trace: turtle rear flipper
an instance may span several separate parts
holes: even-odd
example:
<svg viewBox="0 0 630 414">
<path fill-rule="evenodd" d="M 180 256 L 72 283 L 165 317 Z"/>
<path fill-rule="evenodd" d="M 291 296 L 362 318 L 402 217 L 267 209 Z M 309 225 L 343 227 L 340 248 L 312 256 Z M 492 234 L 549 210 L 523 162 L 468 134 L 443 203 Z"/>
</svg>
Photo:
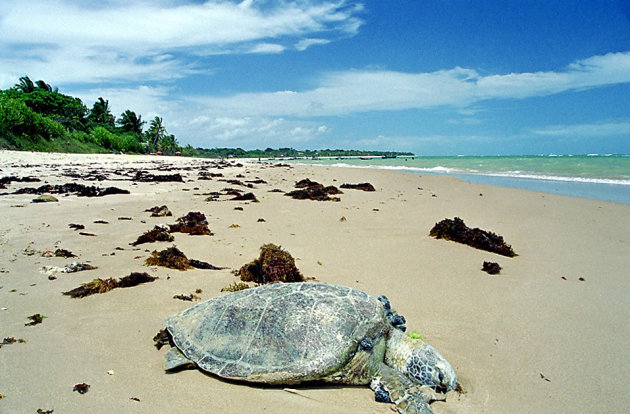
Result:
<svg viewBox="0 0 630 414">
<path fill-rule="evenodd" d="M 183 367 L 189 366 L 194 367 L 194 363 L 189 359 L 176 347 L 170 347 L 165 356 L 165 368 L 167 371 L 172 370 Z"/>
<path fill-rule="evenodd" d="M 427 387 L 422 387 L 408 379 L 405 375 L 383 363 L 381 364 L 379 372 L 372 382 L 370 386 L 375 393 L 376 400 L 380 402 L 389 402 L 395 404 L 398 412 L 402 414 L 434 414 L 428 403 L 435 399 L 434 395 L 425 392 Z"/>
</svg>

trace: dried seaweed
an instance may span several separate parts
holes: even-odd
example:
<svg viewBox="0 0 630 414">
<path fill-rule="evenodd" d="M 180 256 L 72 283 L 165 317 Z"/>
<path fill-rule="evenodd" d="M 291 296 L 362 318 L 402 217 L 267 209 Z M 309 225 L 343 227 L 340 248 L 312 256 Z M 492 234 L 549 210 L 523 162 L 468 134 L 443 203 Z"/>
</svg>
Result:
<svg viewBox="0 0 630 414">
<path fill-rule="evenodd" d="M 54 253 L 55 256 L 58 257 L 69 258 L 74 257 L 78 257 L 69 251 L 64 249 L 56 249 Z"/>
<path fill-rule="evenodd" d="M 250 288 L 250 286 L 244 283 L 240 282 L 234 282 L 229 285 L 221 289 L 221 292 L 233 292 L 242 290 Z"/>
<path fill-rule="evenodd" d="M 121 189 L 116 187 L 112 187 L 102 188 L 94 186 L 88 186 L 76 183 L 67 183 L 62 185 L 53 185 L 47 184 L 37 188 L 27 187 L 17 190 L 12 194 L 42 194 L 46 193 L 61 194 L 75 194 L 80 197 L 98 197 L 115 194 L 131 194 L 128 190 Z"/>
<path fill-rule="evenodd" d="M 80 394 L 84 394 L 88 392 L 90 387 L 90 385 L 86 383 L 78 383 L 80 384 L 76 384 L 73 388 L 73 391 L 77 391 Z"/>
<path fill-rule="evenodd" d="M 178 299 L 180 300 L 187 301 L 200 300 L 201 298 L 195 294 L 193 293 L 192 293 L 188 295 L 181 294 L 173 296 L 174 299 Z"/>
<path fill-rule="evenodd" d="M 240 195 L 238 195 L 230 199 L 230 200 L 237 201 L 247 201 L 258 202 L 258 201 L 254 194 L 250 192 L 251 193 L 247 193 Z"/>
<path fill-rule="evenodd" d="M 74 229 L 76 232 L 76 230 L 80 230 L 85 229 L 85 226 L 81 224 L 76 224 L 72 223 L 68 225 L 68 227 Z"/>
<path fill-rule="evenodd" d="M 240 277 L 242 281 L 252 281 L 261 284 L 280 281 L 283 282 L 301 282 L 305 280 L 295 265 L 295 261 L 291 255 L 280 247 L 273 244 L 266 244 L 260 247 L 260 254 L 259 258 L 243 266 L 237 273 Z"/>
<path fill-rule="evenodd" d="M 498 263 L 494 262 L 483 261 L 482 270 L 488 273 L 489 274 L 494 275 L 499 274 L 502 268 L 501 267 Z"/>
<path fill-rule="evenodd" d="M 430 236 L 440 239 L 445 239 L 468 245 L 475 248 L 495 253 L 509 257 L 517 256 L 511 246 L 505 243 L 502 236 L 477 228 L 468 228 L 460 217 L 455 217 L 453 220 L 449 219 L 445 219 L 436 224 L 430 231 Z"/>
<path fill-rule="evenodd" d="M 155 217 L 172 216 L 171 212 L 166 205 L 161 205 L 163 206 L 156 206 L 145 210 L 145 212 L 152 212 L 151 217 Z"/>
<path fill-rule="evenodd" d="M 204 214 L 200 212 L 190 212 L 184 216 L 177 219 L 177 223 L 170 225 L 171 232 L 176 232 L 187 233 L 193 235 L 212 235 L 212 233 L 208 227 L 208 223 Z"/>
<path fill-rule="evenodd" d="M 200 269 L 209 270 L 221 270 L 226 268 L 224 267 L 218 267 L 206 262 L 195 259 L 189 259 L 189 263 L 192 267 Z"/>
<path fill-rule="evenodd" d="M 355 189 L 364 191 L 368 192 L 372 192 L 376 191 L 372 184 L 365 182 L 367 183 L 351 184 L 342 184 L 339 188 L 346 189 Z"/>
<path fill-rule="evenodd" d="M 133 247 L 141 244 L 154 242 L 159 241 L 172 242 L 174 239 L 173 235 L 170 232 L 170 226 L 155 226 L 153 229 L 146 232 L 137 238 L 136 242 L 130 243 Z"/>
<path fill-rule="evenodd" d="M 0 347 L 1 349 L 3 345 L 7 345 L 17 343 L 24 343 L 27 341 L 21 338 L 17 339 L 14 337 L 5 337 L 1 343 L 0 341 Z"/>
<path fill-rule="evenodd" d="M 185 270 L 191 268 L 190 262 L 183 252 L 182 252 L 174 246 L 161 251 L 153 251 L 152 256 L 146 259 L 145 263 L 149 266 L 160 266 L 180 270 Z"/>
<path fill-rule="evenodd" d="M 28 323 L 25 323 L 25 326 L 33 326 L 42 323 L 43 319 L 47 317 L 38 313 L 27 317 L 27 319 L 28 319 L 32 321 Z"/>
<path fill-rule="evenodd" d="M 117 280 L 112 278 L 104 279 L 97 278 L 90 282 L 83 284 L 79 287 L 63 293 L 65 295 L 71 296 L 73 298 L 81 298 L 95 294 L 105 293 L 116 288 L 123 288 L 136 286 L 143 283 L 152 282 L 158 278 L 145 273 L 133 272 L 128 276 L 126 276 Z"/>
<path fill-rule="evenodd" d="M 152 174 L 146 171 L 137 171 L 135 177 L 131 180 L 141 182 L 184 182 L 183 177 L 178 173 L 173 174 L 157 175 Z"/>
</svg>

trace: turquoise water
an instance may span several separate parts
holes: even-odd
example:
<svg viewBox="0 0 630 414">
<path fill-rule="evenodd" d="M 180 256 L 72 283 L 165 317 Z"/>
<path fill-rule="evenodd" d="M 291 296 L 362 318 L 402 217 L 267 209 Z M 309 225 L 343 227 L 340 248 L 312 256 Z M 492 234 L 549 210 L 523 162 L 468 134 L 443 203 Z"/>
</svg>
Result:
<svg viewBox="0 0 630 414">
<path fill-rule="evenodd" d="M 353 158 L 335 159 L 297 160 L 293 162 L 361 168 L 376 168 L 394 170 L 410 173 L 452 175 L 467 181 L 485 184 L 505 186 L 557 194 L 630 204 L 630 155 L 545 155 L 543 156 L 478 156 L 426 157 L 357 159 Z"/>
</svg>

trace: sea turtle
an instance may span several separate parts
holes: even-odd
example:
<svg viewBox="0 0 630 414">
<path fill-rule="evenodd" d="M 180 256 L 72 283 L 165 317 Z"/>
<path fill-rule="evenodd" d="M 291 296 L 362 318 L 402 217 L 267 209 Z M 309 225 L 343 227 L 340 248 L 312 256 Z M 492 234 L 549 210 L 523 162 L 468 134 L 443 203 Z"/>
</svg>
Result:
<svg viewBox="0 0 630 414">
<path fill-rule="evenodd" d="M 433 347 L 418 339 L 413 339 L 404 334 L 405 320 L 392 309 L 386 296 L 375 298 L 361 291 L 347 287 L 321 283 L 276 283 L 230 293 L 198 304 L 180 313 L 166 318 L 166 325 L 175 346 L 166 353 L 166 371 L 193 363 L 199 368 L 227 379 L 273 384 L 291 384 L 307 381 L 320 381 L 348 384 L 370 384 L 377 401 L 395 403 L 400 413 L 432 413 L 429 403 L 443 393 L 456 387 L 456 376 L 452 367 Z"/>
</svg>

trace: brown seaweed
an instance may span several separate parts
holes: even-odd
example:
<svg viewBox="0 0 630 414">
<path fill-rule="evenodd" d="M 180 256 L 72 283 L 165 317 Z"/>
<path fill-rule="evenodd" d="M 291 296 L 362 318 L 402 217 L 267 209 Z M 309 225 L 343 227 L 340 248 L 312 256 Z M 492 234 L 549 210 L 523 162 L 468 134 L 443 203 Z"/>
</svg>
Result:
<svg viewBox="0 0 630 414">
<path fill-rule="evenodd" d="M 121 189 L 116 187 L 112 187 L 102 188 L 94 186 L 88 186 L 77 183 L 68 183 L 61 185 L 54 185 L 46 184 L 37 188 L 28 187 L 22 188 L 14 192 L 13 194 L 42 194 L 46 193 L 59 194 L 75 194 L 80 197 L 98 197 L 115 194 L 131 194 L 128 190 Z"/>
<path fill-rule="evenodd" d="M 160 266 L 180 270 L 184 270 L 192 268 L 189 260 L 182 251 L 173 246 L 169 248 L 161 251 L 153 251 L 151 256 L 145 260 L 145 264 L 149 266 Z"/>
<path fill-rule="evenodd" d="M 73 390 L 73 391 L 77 391 L 80 394 L 84 394 L 88 392 L 90 388 L 90 385 L 86 383 L 81 383 L 74 385 Z"/>
<path fill-rule="evenodd" d="M 76 230 L 80 230 L 85 229 L 85 226 L 81 224 L 78 224 L 72 223 L 68 225 L 68 227 L 74 229 L 76 232 Z"/>
<path fill-rule="evenodd" d="M 184 182 L 183 177 L 179 173 L 159 175 L 155 175 L 150 173 L 146 171 L 137 171 L 135 177 L 131 180 L 141 182 Z"/>
<path fill-rule="evenodd" d="M 33 326 L 42 323 L 43 319 L 47 317 L 38 313 L 27 317 L 27 319 L 31 320 L 31 322 L 23 324 L 26 326 Z"/>
<path fill-rule="evenodd" d="M 247 201 L 258 202 L 258 201 L 254 194 L 250 192 L 240 195 L 238 195 L 230 199 L 230 200 L 237 201 Z"/>
<path fill-rule="evenodd" d="M 55 256 L 58 257 L 69 258 L 74 257 L 78 257 L 71 252 L 65 249 L 56 249 L 54 253 Z"/>
<path fill-rule="evenodd" d="M 181 294 L 173 296 L 174 299 L 178 299 L 180 300 L 187 301 L 200 300 L 201 298 L 195 294 L 193 293 L 192 293 L 188 295 Z"/>
<path fill-rule="evenodd" d="M 489 274 L 494 275 L 499 274 L 502 268 L 501 267 L 498 263 L 494 262 L 483 261 L 482 270 L 488 273 Z"/>
<path fill-rule="evenodd" d="M 14 337 L 5 337 L 1 343 L 0 341 L 0 347 L 1 349 L 3 345 L 7 345 L 17 343 L 24 343 L 27 341 L 21 338 L 17 339 Z"/>
<path fill-rule="evenodd" d="M 511 246 L 505 243 L 502 236 L 477 228 L 468 228 L 460 217 L 455 217 L 453 220 L 449 219 L 445 219 L 436 224 L 430 231 L 430 236 L 440 239 L 449 240 L 468 245 L 475 248 L 495 253 L 509 257 L 517 256 Z"/>
<path fill-rule="evenodd" d="M 177 223 L 170 225 L 171 232 L 176 232 L 187 233 L 193 235 L 212 235 L 211 231 L 208 227 L 208 223 L 206 218 L 204 214 L 200 212 L 190 212 L 184 216 L 177 219 Z"/>
<path fill-rule="evenodd" d="M 155 217 L 172 216 L 171 212 L 166 205 L 161 205 L 163 206 L 156 206 L 149 209 L 146 209 L 145 212 L 152 212 L 151 217 Z"/>
<path fill-rule="evenodd" d="M 143 283 L 152 282 L 158 278 L 145 273 L 133 272 L 128 276 L 126 276 L 117 280 L 112 278 L 104 279 L 97 278 L 90 282 L 83 284 L 79 287 L 63 293 L 65 295 L 70 296 L 73 298 L 81 298 L 95 294 L 105 293 L 116 288 L 123 288 L 136 286 Z"/>
<path fill-rule="evenodd" d="M 239 275 L 242 281 L 252 281 L 261 284 L 280 281 L 283 282 L 303 282 L 304 278 L 296 267 L 294 258 L 286 251 L 279 246 L 272 244 L 266 244 L 260 247 L 260 256 L 255 260 L 241 267 L 237 274 Z"/>
<path fill-rule="evenodd" d="M 234 292 L 250 288 L 250 286 L 244 283 L 240 282 L 234 282 L 229 285 L 221 289 L 221 292 Z"/>
<path fill-rule="evenodd" d="M 151 230 L 147 231 L 137 238 L 136 242 L 130 243 L 133 247 L 141 244 L 154 242 L 159 241 L 172 242 L 174 239 L 173 235 L 170 232 L 170 227 L 164 226 L 156 226 Z"/>
<path fill-rule="evenodd" d="M 206 262 L 200 260 L 194 259 L 189 259 L 189 263 L 192 267 L 200 269 L 209 270 L 221 270 L 226 268 L 224 267 L 218 267 Z"/>
<path fill-rule="evenodd" d="M 346 189 L 355 189 L 364 191 L 368 192 L 372 192 L 376 191 L 372 184 L 365 182 L 367 183 L 351 184 L 342 184 L 339 188 Z"/>
</svg>

